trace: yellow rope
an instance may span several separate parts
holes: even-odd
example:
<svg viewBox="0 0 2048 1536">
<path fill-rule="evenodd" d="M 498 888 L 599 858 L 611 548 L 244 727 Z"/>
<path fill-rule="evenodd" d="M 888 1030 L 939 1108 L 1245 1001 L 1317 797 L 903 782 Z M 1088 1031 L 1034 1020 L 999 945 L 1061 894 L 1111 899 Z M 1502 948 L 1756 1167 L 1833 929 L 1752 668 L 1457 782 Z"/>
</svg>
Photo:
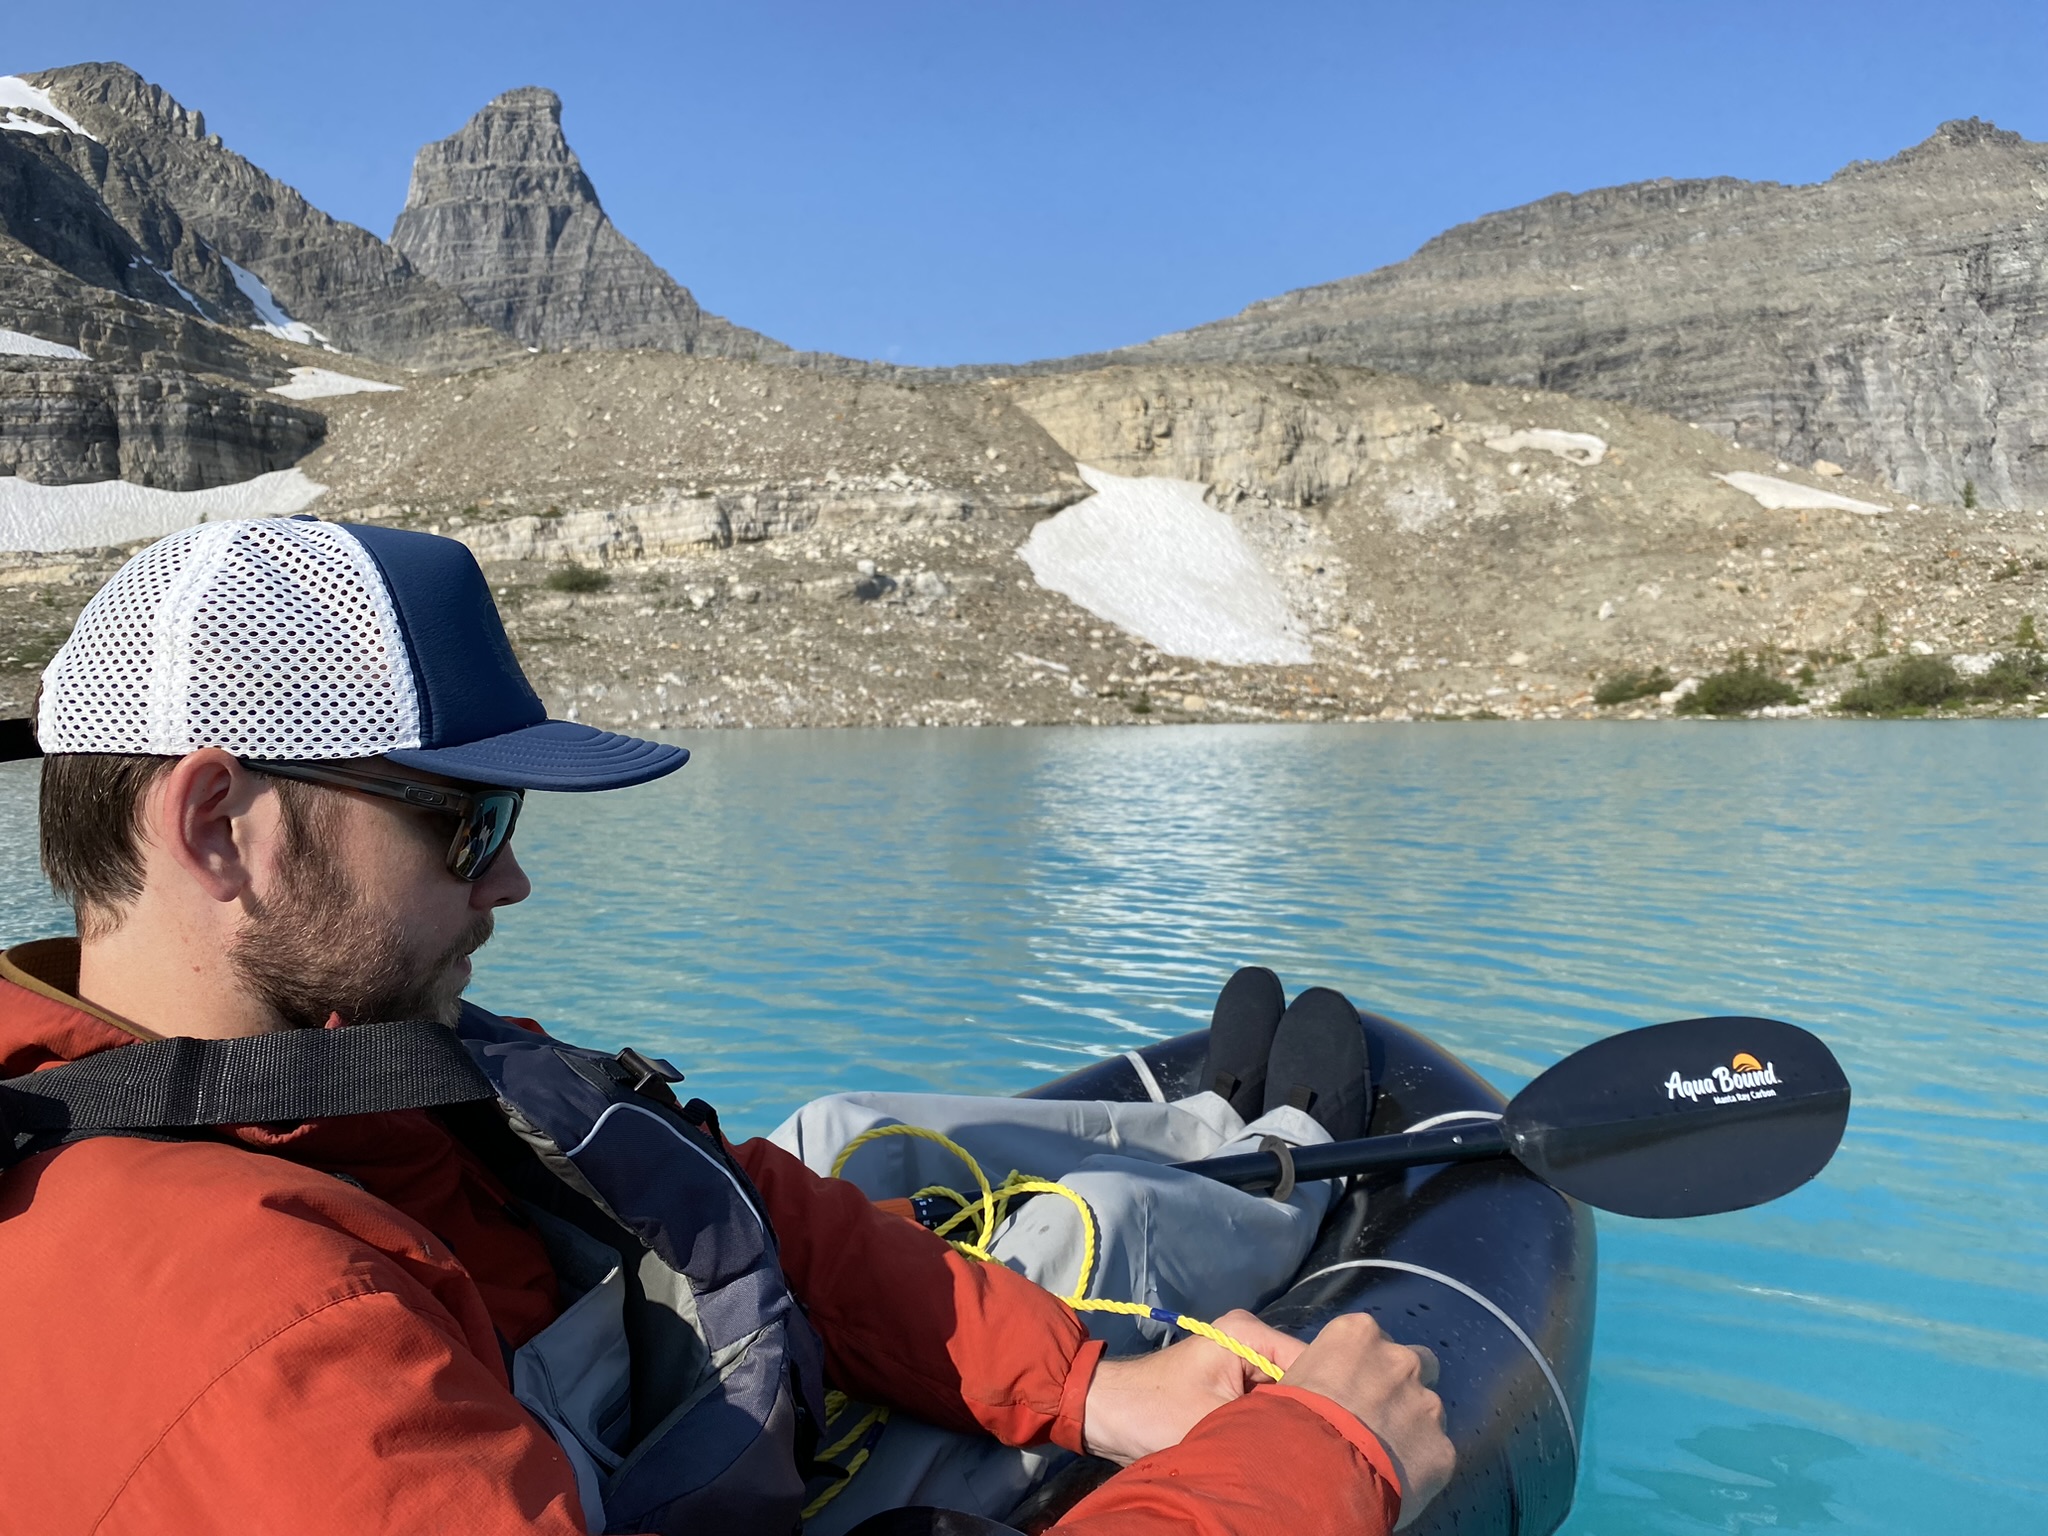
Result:
<svg viewBox="0 0 2048 1536">
<path fill-rule="evenodd" d="M 1092 1278 L 1098 1254 L 1098 1228 L 1091 1208 L 1078 1192 L 1056 1181 L 1031 1178 L 1013 1170 L 1000 1185 L 992 1186 L 977 1160 L 963 1146 L 938 1132 L 918 1126 L 892 1125 L 872 1128 L 851 1139 L 832 1162 L 831 1175 L 838 1178 L 855 1151 L 870 1142 L 888 1136 L 907 1136 L 937 1144 L 964 1162 L 973 1175 L 980 1195 L 979 1201 L 948 1187 L 933 1185 L 917 1192 L 917 1197 L 941 1195 L 958 1203 L 962 1209 L 933 1230 L 943 1237 L 973 1216 L 979 1216 L 979 1230 L 974 1241 L 951 1240 L 955 1249 L 982 1262 L 995 1262 L 988 1250 L 1013 1198 L 1029 1194 L 1053 1194 L 1069 1200 L 1081 1214 L 1083 1237 L 1082 1263 L 1073 1291 L 1062 1298 L 1072 1309 L 1152 1318 L 1214 1342 L 1278 1381 L 1285 1373 L 1269 1359 L 1205 1321 L 1138 1303 L 1088 1297 L 1085 1292 Z"/>
<path fill-rule="evenodd" d="M 871 1455 L 873 1447 L 871 1443 L 863 1446 L 844 1468 L 839 1468 L 836 1481 L 802 1509 L 800 1518 L 807 1521 L 819 1513 L 846 1488 Z M 816 1453 L 815 1459 L 823 1463 L 843 1453 L 889 1419 L 889 1409 L 874 1406 L 866 1412 L 848 1433 L 830 1446 Z M 836 1416 L 849 1402 L 843 1394 L 829 1393 L 828 1398 L 828 1420 Z M 840 1408 L 833 1408 L 830 1401 L 839 1398 Z"/>
<path fill-rule="evenodd" d="M 977 1160 L 964 1147 L 939 1132 L 907 1124 L 874 1127 L 854 1137 L 839 1151 L 829 1171 L 836 1179 L 858 1148 L 886 1136 L 906 1136 L 937 1144 L 964 1162 L 974 1176 L 979 1198 L 937 1184 L 918 1190 L 913 1198 L 940 1196 L 953 1200 L 961 1209 L 933 1229 L 942 1238 L 970 1220 L 978 1220 L 975 1239 L 949 1239 L 952 1248 L 980 1262 L 994 1263 L 990 1247 L 1014 1197 L 1050 1193 L 1074 1204 L 1082 1219 L 1083 1251 L 1080 1269 L 1073 1291 L 1061 1299 L 1072 1309 L 1151 1318 L 1213 1342 L 1278 1381 L 1285 1374 L 1274 1362 L 1206 1321 L 1141 1304 L 1086 1296 L 1098 1256 L 1098 1227 L 1091 1208 L 1078 1192 L 1056 1181 L 1031 1178 L 1013 1169 L 1000 1185 L 992 1186 Z M 840 1470 L 837 1480 L 803 1508 L 802 1519 L 809 1521 L 842 1492 L 873 1452 L 870 1441 Z M 871 1408 L 847 1434 L 818 1454 L 817 1461 L 830 1461 L 889 1420 L 887 1408 Z M 828 1424 L 854 1404 L 840 1392 L 827 1393 Z"/>
<path fill-rule="evenodd" d="M 982 1241 L 978 1244 L 954 1243 L 956 1248 L 984 1262 L 992 1262 L 985 1248 L 996 1227 L 993 1191 L 979 1164 L 955 1142 L 940 1133 L 921 1127 L 897 1125 L 873 1128 L 856 1136 L 843 1147 L 831 1167 L 831 1177 L 838 1177 L 853 1153 L 867 1143 L 890 1135 L 902 1135 L 930 1141 L 947 1149 L 966 1161 L 974 1175 L 981 1195 Z M 943 1192 L 959 1200 L 964 1209 L 969 1203 L 965 1197 L 947 1189 Z"/>
<path fill-rule="evenodd" d="M 832 1445 L 816 1453 L 816 1460 L 825 1461 L 845 1453 L 874 1425 L 887 1419 L 888 1413 L 886 1408 L 876 1407 L 870 1409 L 848 1433 Z"/>
</svg>

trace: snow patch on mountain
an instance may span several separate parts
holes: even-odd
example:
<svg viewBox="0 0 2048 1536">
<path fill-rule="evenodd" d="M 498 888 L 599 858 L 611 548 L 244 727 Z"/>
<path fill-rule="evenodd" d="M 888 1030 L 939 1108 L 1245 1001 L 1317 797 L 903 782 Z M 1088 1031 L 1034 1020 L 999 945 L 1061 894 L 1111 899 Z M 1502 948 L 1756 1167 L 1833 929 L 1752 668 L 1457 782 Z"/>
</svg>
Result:
<svg viewBox="0 0 2048 1536">
<path fill-rule="evenodd" d="M 91 361 L 86 353 L 74 347 L 50 341 L 21 332 L 0 328 L 0 355 L 30 356 L 77 361 Z"/>
<path fill-rule="evenodd" d="M 1577 464 L 1589 466 L 1600 464 L 1606 455 L 1608 445 L 1605 440 L 1594 434 L 1551 429 L 1531 428 L 1486 438 L 1485 447 L 1501 453 L 1528 451 L 1547 452 Z"/>
<path fill-rule="evenodd" d="M 283 340 L 334 350 L 325 336 L 310 325 L 293 319 L 276 299 L 264 282 L 252 272 L 222 255 L 223 260 L 237 286 L 261 317 L 258 327 Z"/>
<path fill-rule="evenodd" d="M 234 484 L 195 491 L 173 492 L 116 480 L 63 486 L 42 486 L 14 476 L 0 477 L 0 551 L 48 551 L 115 546 L 158 537 L 202 522 L 295 514 L 311 504 L 327 489 L 295 467 Z"/>
<path fill-rule="evenodd" d="M 1756 472 L 1738 471 L 1714 476 L 1753 497 L 1766 510 L 1837 510 L 1866 515 L 1882 515 L 1891 510 L 1885 506 L 1844 496 Z"/>
<path fill-rule="evenodd" d="M 1091 612 L 1173 655 L 1234 665 L 1302 664 L 1312 659 L 1303 626 L 1290 609 L 1284 593 L 1230 518 L 1208 506 L 1198 483 L 1152 477 L 1123 477 L 1082 465 L 1078 472 L 1096 494 L 1037 524 L 1019 552 L 1041 586 L 1064 595 Z"/>
<path fill-rule="evenodd" d="M 214 315 L 202 302 L 195 293 L 184 285 L 167 270 L 152 263 L 151 268 L 184 300 L 194 313 L 205 319 L 213 319 Z"/>
<path fill-rule="evenodd" d="M 362 392 L 399 392 L 403 387 L 317 367 L 293 367 L 289 383 L 269 388 L 269 393 L 297 400 L 319 399 Z"/>
<path fill-rule="evenodd" d="M 41 123 L 20 114 L 33 111 L 62 125 L 62 129 L 98 142 L 78 121 L 57 107 L 48 92 L 32 85 L 19 75 L 0 76 L 0 130 L 23 132 L 38 135 L 61 131 L 47 123 Z"/>
</svg>

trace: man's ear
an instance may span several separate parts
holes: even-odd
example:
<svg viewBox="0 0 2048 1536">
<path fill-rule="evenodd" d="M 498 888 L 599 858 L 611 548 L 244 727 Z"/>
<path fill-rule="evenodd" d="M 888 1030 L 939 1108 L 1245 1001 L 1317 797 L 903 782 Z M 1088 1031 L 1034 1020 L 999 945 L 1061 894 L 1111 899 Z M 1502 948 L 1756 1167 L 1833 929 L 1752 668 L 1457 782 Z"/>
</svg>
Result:
<svg viewBox="0 0 2048 1536">
<path fill-rule="evenodd" d="M 185 756 L 160 779 L 149 799 L 143 840 L 180 869 L 210 898 L 223 903 L 238 901 L 252 889 L 281 831 L 281 816 L 271 784 L 242 765 L 235 757 L 220 748 L 205 748 Z"/>
</svg>

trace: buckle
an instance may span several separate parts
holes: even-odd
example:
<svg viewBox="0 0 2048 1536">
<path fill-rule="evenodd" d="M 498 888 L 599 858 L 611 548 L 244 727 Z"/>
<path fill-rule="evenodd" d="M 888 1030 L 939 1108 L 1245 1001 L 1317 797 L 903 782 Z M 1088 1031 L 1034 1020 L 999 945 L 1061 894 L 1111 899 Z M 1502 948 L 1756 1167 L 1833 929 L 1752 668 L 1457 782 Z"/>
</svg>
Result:
<svg viewBox="0 0 2048 1536">
<path fill-rule="evenodd" d="M 615 1059 L 626 1075 L 621 1081 L 632 1091 L 673 1100 L 673 1094 L 668 1092 L 666 1085 L 683 1081 L 685 1075 L 665 1059 L 648 1057 L 634 1048 L 628 1047 L 618 1052 Z"/>
<path fill-rule="evenodd" d="M 634 1093 L 676 1109 L 676 1094 L 670 1091 L 670 1083 L 682 1082 L 682 1073 L 661 1057 L 644 1057 L 631 1046 L 612 1058 L 618 1065 L 618 1079 Z"/>
</svg>

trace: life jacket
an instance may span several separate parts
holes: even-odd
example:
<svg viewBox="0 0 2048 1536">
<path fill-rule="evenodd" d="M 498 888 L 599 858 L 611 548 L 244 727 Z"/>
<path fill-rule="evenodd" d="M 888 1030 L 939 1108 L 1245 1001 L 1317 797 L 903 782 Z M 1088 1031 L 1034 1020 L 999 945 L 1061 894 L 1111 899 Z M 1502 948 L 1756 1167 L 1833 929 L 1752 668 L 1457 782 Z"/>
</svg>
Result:
<svg viewBox="0 0 2048 1536">
<path fill-rule="evenodd" d="M 676 1102 L 674 1069 L 628 1050 L 615 1056 L 562 1043 L 465 1004 L 456 1030 L 419 1022 L 283 1032 L 231 1040 L 172 1039 L 138 1043 L 0 1083 L 0 1171 L 23 1157 L 93 1135 L 179 1136 L 213 1125 L 278 1123 L 430 1106 L 511 1188 L 551 1254 L 566 1304 L 561 1315 L 508 1360 L 515 1395 L 550 1430 L 575 1467 L 586 1519 L 592 1531 L 670 1533 L 713 1531 L 782 1536 L 798 1527 L 817 1426 L 823 1422 L 823 1347 L 784 1281 L 763 1202 L 728 1154 L 709 1106 Z"/>
</svg>

